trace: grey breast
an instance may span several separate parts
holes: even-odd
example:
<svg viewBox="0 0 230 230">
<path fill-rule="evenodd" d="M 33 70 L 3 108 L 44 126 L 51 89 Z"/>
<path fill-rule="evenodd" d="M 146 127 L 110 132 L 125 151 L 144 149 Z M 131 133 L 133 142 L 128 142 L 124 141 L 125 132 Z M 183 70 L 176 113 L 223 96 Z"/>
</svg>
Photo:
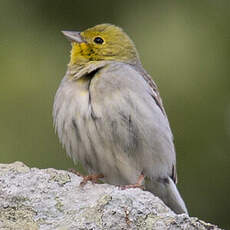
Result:
<svg viewBox="0 0 230 230">
<path fill-rule="evenodd" d="M 112 184 L 126 184 L 135 183 L 141 172 L 149 177 L 164 178 L 171 174 L 173 164 L 175 164 L 175 154 L 171 131 L 166 117 L 151 96 L 151 88 L 138 71 L 128 64 L 120 63 L 113 63 L 99 69 L 90 80 L 87 85 L 81 87 L 88 87 L 89 91 L 88 94 L 80 94 L 81 90 L 79 85 L 64 81 L 55 101 L 62 99 L 62 106 L 56 104 L 56 111 L 59 110 L 57 117 L 62 118 L 62 122 L 56 122 L 57 130 L 61 130 L 59 136 L 66 148 L 70 156 L 75 160 L 79 160 L 90 173 L 101 173 L 105 175 L 105 181 Z M 68 96 L 68 106 L 65 101 Z M 68 89 L 68 93 L 64 92 Z"/>
</svg>

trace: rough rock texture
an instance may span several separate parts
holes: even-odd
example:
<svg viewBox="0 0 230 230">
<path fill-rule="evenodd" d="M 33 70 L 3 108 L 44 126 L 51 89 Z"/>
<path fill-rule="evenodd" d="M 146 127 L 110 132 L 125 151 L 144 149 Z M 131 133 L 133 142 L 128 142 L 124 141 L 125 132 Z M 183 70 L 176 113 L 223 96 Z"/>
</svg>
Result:
<svg viewBox="0 0 230 230">
<path fill-rule="evenodd" d="M 59 230 L 76 229 L 113 229 L 117 230 L 122 229 L 186 229 L 190 230 L 197 229 L 219 229 L 218 227 L 204 222 L 193 217 L 191 218 L 186 215 L 177 215 L 166 207 L 161 200 L 149 193 L 139 189 L 119 190 L 117 187 L 105 184 L 98 184 L 94 185 L 89 182 L 84 188 L 78 187 L 82 179 L 74 174 L 66 171 L 51 169 L 44 169 L 30 168 L 20 162 L 16 162 L 11 164 L 0 164 L 0 229 L 26 229 L 30 230 L 39 229 L 55 229 Z"/>
</svg>

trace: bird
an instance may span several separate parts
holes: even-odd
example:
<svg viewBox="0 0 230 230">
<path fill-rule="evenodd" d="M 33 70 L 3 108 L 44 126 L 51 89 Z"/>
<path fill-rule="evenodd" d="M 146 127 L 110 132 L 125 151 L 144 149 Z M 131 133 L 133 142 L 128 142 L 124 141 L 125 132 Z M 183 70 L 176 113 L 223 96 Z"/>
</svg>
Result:
<svg viewBox="0 0 230 230">
<path fill-rule="evenodd" d="M 65 75 L 60 84 L 55 96 L 53 108 L 53 117 L 55 129 L 61 142 L 69 156 L 76 162 L 80 162 L 83 167 L 89 174 L 85 181 L 90 180 L 94 181 L 100 178 L 104 183 L 123 186 L 123 188 L 132 188 L 144 186 L 146 190 L 158 197 L 177 214 L 188 213 L 186 206 L 177 188 L 176 157 L 173 136 L 157 85 L 143 67 L 137 50 L 131 38 L 119 27 L 112 24 L 99 24 L 81 32 L 73 31 L 61 31 L 71 43 L 70 61 Z"/>
</svg>

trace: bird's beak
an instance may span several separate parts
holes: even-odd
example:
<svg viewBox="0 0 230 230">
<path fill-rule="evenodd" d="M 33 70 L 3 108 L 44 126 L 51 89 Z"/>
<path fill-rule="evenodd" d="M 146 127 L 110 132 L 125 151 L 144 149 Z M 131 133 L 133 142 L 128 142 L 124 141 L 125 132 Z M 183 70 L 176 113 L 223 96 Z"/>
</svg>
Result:
<svg viewBox="0 0 230 230">
<path fill-rule="evenodd" d="M 80 32 L 70 31 L 61 31 L 69 41 L 74 42 L 80 43 L 84 42 L 84 41 L 81 35 L 80 36 Z"/>
</svg>

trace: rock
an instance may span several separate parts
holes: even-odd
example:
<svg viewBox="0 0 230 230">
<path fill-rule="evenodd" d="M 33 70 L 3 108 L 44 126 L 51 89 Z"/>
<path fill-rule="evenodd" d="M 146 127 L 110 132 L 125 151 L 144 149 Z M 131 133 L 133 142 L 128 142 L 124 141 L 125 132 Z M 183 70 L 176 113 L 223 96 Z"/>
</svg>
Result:
<svg viewBox="0 0 230 230">
<path fill-rule="evenodd" d="M 0 229 L 28 230 L 43 229 L 41 230 L 52 229 L 62 230 L 73 229 L 92 229 L 113 229 L 117 230 L 122 229 L 176 229 L 201 230 L 221 229 L 216 226 L 204 222 L 196 218 L 187 216 L 186 214 L 178 215 L 165 206 L 161 200 L 150 193 L 139 189 L 135 189 L 121 190 L 114 186 L 106 184 L 93 184 L 89 181 L 83 188 L 78 185 L 83 179 L 74 174 L 63 170 L 30 168 L 20 162 L 16 162 L 11 164 L 0 164 Z"/>
</svg>

